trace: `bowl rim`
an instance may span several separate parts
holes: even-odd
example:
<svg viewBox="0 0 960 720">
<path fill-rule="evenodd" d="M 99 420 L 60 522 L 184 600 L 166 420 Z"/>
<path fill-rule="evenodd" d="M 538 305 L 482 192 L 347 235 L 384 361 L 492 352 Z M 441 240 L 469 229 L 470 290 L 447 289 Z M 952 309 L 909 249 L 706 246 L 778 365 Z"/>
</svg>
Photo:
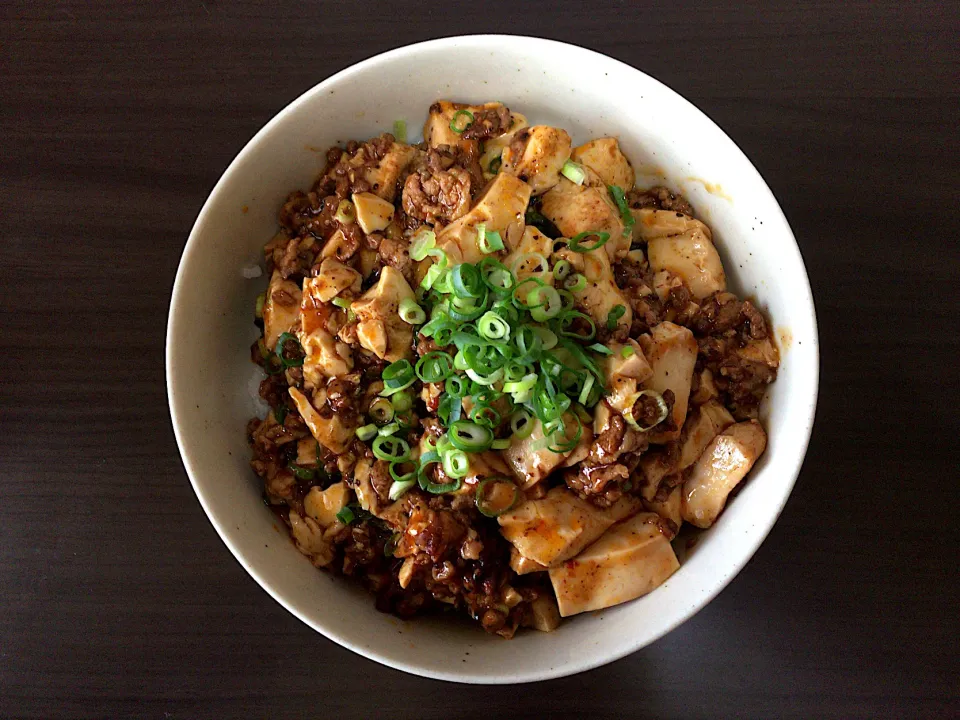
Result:
<svg viewBox="0 0 960 720">
<path fill-rule="evenodd" d="M 733 581 L 751 559 L 772 530 L 793 490 L 805 459 L 812 433 L 818 399 L 820 363 L 819 336 L 815 304 L 805 264 L 791 227 L 779 203 L 760 173 L 735 141 L 713 120 L 679 93 L 654 77 L 620 60 L 584 47 L 551 39 L 509 34 L 472 34 L 443 37 L 401 46 L 366 58 L 343 69 L 317 83 L 281 109 L 248 140 L 223 172 L 198 213 L 183 249 L 172 289 L 165 338 L 165 376 L 169 413 L 180 456 L 194 492 L 209 521 L 234 558 L 268 595 L 310 628 L 356 654 L 391 668 L 431 679 L 472 684 L 516 684 L 560 678 L 597 668 L 625 657 L 660 639 L 700 611 Z M 800 445 L 797 465 L 777 507 L 764 517 L 763 528 L 740 556 L 723 579 L 705 592 L 692 607 L 651 635 L 606 654 L 597 654 L 589 659 L 525 673 L 488 675 L 475 672 L 442 672 L 411 662 L 402 662 L 381 654 L 377 650 L 357 645 L 347 637 L 320 625 L 296 610 L 244 557 L 232 540 L 230 530 L 215 520 L 197 480 L 194 465 L 187 451 L 175 399 L 176 365 L 171 339 L 179 322 L 178 311 L 183 290 L 185 269 L 200 246 L 198 234 L 227 181 L 260 141 L 302 105 L 355 74 L 374 66 L 425 50 L 469 45 L 486 47 L 501 43 L 522 44 L 528 49 L 537 45 L 541 51 L 574 53 L 593 61 L 618 66 L 622 72 L 636 73 L 675 97 L 687 111 L 713 127 L 727 139 L 745 164 L 745 171 L 754 173 L 759 183 L 759 191 L 766 194 L 782 220 L 790 241 L 783 250 L 794 254 L 802 273 L 801 288 L 810 317 L 813 360 L 811 381 L 813 393 L 805 418 L 800 416 L 804 408 L 797 409 L 804 436 Z"/>
</svg>

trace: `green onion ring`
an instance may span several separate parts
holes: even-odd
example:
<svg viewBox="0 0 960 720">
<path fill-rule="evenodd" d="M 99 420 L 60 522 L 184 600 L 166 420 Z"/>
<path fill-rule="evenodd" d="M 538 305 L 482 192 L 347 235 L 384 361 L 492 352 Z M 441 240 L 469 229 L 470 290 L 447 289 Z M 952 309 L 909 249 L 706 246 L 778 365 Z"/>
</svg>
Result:
<svg viewBox="0 0 960 720">
<path fill-rule="evenodd" d="M 487 478 L 478 483 L 475 493 L 475 502 L 478 510 L 487 517 L 497 517 L 513 508 L 519 500 L 521 495 L 519 488 L 507 478 L 503 477 Z M 507 486 L 512 487 L 513 492 L 511 500 L 508 505 L 504 505 L 492 506 L 486 494 L 488 488 L 496 486 Z"/>
<path fill-rule="evenodd" d="M 404 439 L 393 436 L 378 435 L 374 440 L 371 448 L 374 454 L 378 459 L 390 462 L 402 462 L 408 460 L 410 456 L 410 447 L 408 442 Z"/>
<path fill-rule="evenodd" d="M 296 336 L 288 332 L 283 332 L 278 339 L 275 348 L 275 353 L 284 368 L 298 367 L 303 365 L 305 357 L 305 353 L 302 346 Z M 302 354 L 299 358 L 290 359 L 283 357 L 283 350 L 287 342 L 293 342 L 296 346 L 296 350 Z"/>
<path fill-rule="evenodd" d="M 431 351 L 419 359 L 415 367 L 415 372 L 417 376 L 422 382 L 431 383 L 439 382 L 444 380 L 453 372 L 453 362 L 451 357 L 448 353 L 440 351 Z"/>
<path fill-rule="evenodd" d="M 598 249 L 607 243 L 610 238 L 610 233 L 601 231 L 584 231 L 571 238 L 569 244 L 570 249 L 576 252 L 585 253 Z M 597 242 L 591 245 L 585 245 L 580 242 L 589 237 L 597 237 Z"/>
<path fill-rule="evenodd" d="M 491 430 L 475 423 L 461 420 L 451 424 L 448 431 L 449 440 L 455 448 L 469 452 L 479 452 L 488 449 L 494 438 Z"/>
<path fill-rule="evenodd" d="M 468 110 L 460 109 L 455 112 L 449 124 L 450 129 L 455 133 L 459 135 L 466 131 L 475 121 L 475 117 L 473 113 Z M 465 117 L 468 119 L 466 124 L 461 127 L 458 122 L 460 117 Z"/>
</svg>

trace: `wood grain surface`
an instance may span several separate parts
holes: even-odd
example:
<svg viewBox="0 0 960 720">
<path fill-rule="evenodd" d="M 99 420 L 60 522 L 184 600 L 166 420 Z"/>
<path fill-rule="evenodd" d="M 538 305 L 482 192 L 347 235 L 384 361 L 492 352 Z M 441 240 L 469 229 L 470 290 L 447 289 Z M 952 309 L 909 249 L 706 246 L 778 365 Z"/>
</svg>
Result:
<svg viewBox="0 0 960 720">
<path fill-rule="evenodd" d="M 958 470 L 960 215 L 960 6 L 954 2 L 526 2 L 446 3 L 352 2 L 6 2 L 0 6 L 0 304 L 3 381 L 0 413 L 0 718 L 481 718 L 960 717 Z M 657 77 L 701 107 L 742 147 L 768 181 L 792 224 L 809 270 L 821 326 L 822 377 L 816 430 L 796 489 L 770 537 L 738 578 L 702 612 L 652 646 L 607 667 L 562 680 L 517 687 L 465 687 L 415 678 L 362 659 L 308 629 L 268 597 L 231 557 L 204 516 L 184 473 L 172 434 L 165 395 L 163 348 L 170 289 L 185 239 L 206 195 L 237 151 L 270 117 L 316 82 L 354 62 L 398 45 L 439 36 L 475 32 L 533 34 L 574 42 L 612 55 Z"/>
</svg>

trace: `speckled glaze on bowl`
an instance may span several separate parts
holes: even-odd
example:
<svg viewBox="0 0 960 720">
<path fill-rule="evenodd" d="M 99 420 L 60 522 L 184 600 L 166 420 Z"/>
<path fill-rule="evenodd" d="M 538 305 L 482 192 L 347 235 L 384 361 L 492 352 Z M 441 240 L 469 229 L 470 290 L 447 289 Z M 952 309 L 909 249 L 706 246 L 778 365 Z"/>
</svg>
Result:
<svg viewBox="0 0 960 720">
<path fill-rule="evenodd" d="M 803 262 L 790 229 L 774 197 L 749 160 L 711 120 L 670 89 L 640 71 L 595 52 L 547 40 L 508 36 L 469 36 L 437 40 L 400 48 L 366 60 L 325 80 L 284 109 L 247 144 L 220 179 L 198 216 L 184 251 L 172 294 L 166 346 L 168 396 L 174 429 L 187 472 L 205 512 L 232 553 L 265 590 L 303 622 L 343 646 L 386 665 L 423 676 L 470 683 L 518 683 L 560 677 L 606 664 L 655 641 L 705 606 L 745 565 L 776 521 L 799 472 L 812 428 L 818 388 L 818 344 L 814 306 Z M 254 396 L 260 370 L 250 363 L 248 349 L 257 336 L 251 317 L 255 296 L 265 288 L 265 279 L 247 280 L 242 271 L 259 259 L 263 243 L 277 230 L 277 209 L 290 191 L 309 186 L 323 166 L 326 147 L 352 138 L 364 139 L 390 129 L 397 118 L 416 128 L 436 98 L 475 102 L 498 99 L 538 124 L 554 124 L 569 130 L 576 144 L 597 136 L 616 135 L 637 170 L 638 185 L 665 183 L 685 194 L 712 229 L 733 290 L 754 297 L 773 320 L 782 351 L 781 371 L 764 404 L 763 419 L 769 433 L 768 447 L 742 491 L 684 560 L 678 572 L 649 596 L 613 608 L 567 619 L 555 633 L 521 632 L 511 641 L 489 636 L 474 626 L 443 617 L 406 622 L 375 611 L 371 596 L 353 584 L 318 570 L 299 554 L 261 498 L 261 483 L 250 469 L 244 428 L 248 418 L 263 411 Z"/>
</svg>

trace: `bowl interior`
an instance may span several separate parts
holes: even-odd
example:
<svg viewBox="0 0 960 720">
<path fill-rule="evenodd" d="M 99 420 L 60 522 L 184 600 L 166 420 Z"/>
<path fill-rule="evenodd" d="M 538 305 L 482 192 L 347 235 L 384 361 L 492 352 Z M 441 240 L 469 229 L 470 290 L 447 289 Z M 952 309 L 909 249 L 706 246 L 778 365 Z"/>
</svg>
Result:
<svg viewBox="0 0 960 720">
<path fill-rule="evenodd" d="M 203 208 L 184 251 L 173 294 L 167 338 L 167 379 L 172 418 L 185 465 L 204 509 L 233 554 L 271 595 L 313 628 L 357 652 L 397 668 L 433 677 L 469 682 L 520 682 L 566 675 L 616 659 L 660 637 L 706 604 L 744 565 L 772 526 L 795 482 L 809 438 L 816 400 L 818 364 L 816 325 L 808 281 L 793 236 L 772 194 L 741 151 L 705 116 L 671 90 L 633 68 L 584 49 L 543 40 L 502 36 L 471 36 L 423 43 L 377 56 L 324 81 L 279 114 L 244 149 L 223 176 Z M 261 485 L 250 469 L 244 427 L 249 418 L 264 411 L 255 391 L 261 377 L 247 350 L 258 334 L 252 324 L 252 307 L 267 278 L 245 279 L 242 270 L 260 261 L 262 244 L 277 230 L 277 209 L 291 190 L 309 187 L 323 166 L 328 146 L 389 131 L 396 119 L 405 119 L 413 135 L 437 98 L 471 101 L 501 100 L 536 124 L 556 124 L 570 131 L 576 144 L 597 136 L 616 135 L 637 170 L 638 184 L 665 183 L 686 195 L 713 230 L 733 291 L 755 298 L 772 319 L 782 348 L 782 367 L 763 409 L 770 444 L 742 492 L 688 555 L 679 571 L 653 594 L 618 607 L 566 620 L 555 633 L 524 632 L 507 642 L 447 617 L 405 622 L 377 612 L 366 592 L 315 568 L 295 550 L 277 519 L 261 502 Z"/>
</svg>

